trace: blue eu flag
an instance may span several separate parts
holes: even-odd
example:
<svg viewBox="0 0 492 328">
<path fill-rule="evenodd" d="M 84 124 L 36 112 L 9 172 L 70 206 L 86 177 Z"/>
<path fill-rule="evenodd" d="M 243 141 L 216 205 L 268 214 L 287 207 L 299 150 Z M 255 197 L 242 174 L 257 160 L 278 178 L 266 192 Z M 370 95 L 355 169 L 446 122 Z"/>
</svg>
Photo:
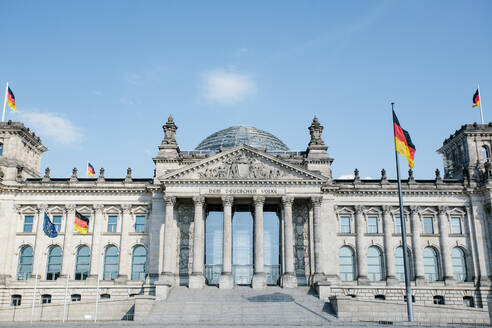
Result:
<svg viewBox="0 0 492 328">
<path fill-rule="evenodd" d="M 55 226 L 51 221 L 47 214 L 45 213 L 44 219 L 43 230 L 48 237 L 53 238 L 57 237 L 58 233 Z"/>
</svg>

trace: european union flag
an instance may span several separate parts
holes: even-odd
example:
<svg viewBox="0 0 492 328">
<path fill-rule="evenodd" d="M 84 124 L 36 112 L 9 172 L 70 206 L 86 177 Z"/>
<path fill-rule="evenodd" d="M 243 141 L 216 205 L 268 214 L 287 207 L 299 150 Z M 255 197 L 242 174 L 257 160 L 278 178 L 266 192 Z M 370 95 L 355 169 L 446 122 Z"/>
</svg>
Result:
<svg viewBox="0 0 492 328">
<path fill-rule="evenodd" d="M 55 226 L 50 219 L 46 213 L 45 214 L 44 219 L 43 230 L 48 237 L 53 238 L 57 237 L 58 233 Z"/>
</svg>

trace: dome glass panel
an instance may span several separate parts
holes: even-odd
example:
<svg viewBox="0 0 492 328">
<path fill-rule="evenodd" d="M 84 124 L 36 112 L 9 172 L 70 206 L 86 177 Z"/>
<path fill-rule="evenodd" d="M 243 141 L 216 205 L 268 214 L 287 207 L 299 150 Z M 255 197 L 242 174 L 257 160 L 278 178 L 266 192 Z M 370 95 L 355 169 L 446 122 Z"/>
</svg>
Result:
<svg viewBox="0 0 492 328">
<path fill-rule="evenodd" d="M 288 151 L 288 147 L 278 138 L 267 132 L 253 127 L 245 126 L 234 126 L 214 133 L 206 138 L 197 146 L 195 150 L 217 150 L 225 148 L 232 148 L 244 144 L 256 148 L 266 148 L 266 150 L 271 152 Z"/>
</svg>

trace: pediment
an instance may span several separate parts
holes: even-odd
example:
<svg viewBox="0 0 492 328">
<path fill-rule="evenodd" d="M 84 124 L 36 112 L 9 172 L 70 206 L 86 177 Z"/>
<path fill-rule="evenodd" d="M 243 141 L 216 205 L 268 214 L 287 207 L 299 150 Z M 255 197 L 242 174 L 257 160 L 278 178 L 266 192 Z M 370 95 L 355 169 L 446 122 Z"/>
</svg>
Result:
<svg viewBox="0 0 492 328">
<path fill-rule="evenodd" d="M 163 181 L 184 180 L 200 181 L 235 180 L 261 180 L 290 181 L 297 180 L 326 181 L 325 177 L 286 162 L 267 154 L 245 145 L 242 145 L 235 148 L 216 155 L 212 156 L 201 161 L 177 170 L 160 177 L 159 180 Z"/>
</svg>

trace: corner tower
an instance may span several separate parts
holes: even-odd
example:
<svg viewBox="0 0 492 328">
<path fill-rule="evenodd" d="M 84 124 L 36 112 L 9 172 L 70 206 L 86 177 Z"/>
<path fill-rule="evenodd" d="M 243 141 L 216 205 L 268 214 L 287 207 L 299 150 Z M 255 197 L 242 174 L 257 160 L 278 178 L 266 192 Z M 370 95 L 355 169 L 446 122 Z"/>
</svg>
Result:
<svg viewBox="0 0 492 328">
<path fill-rule="evenodd" d="M 42 153 L 48 150 L 42 144 L 40 138 L 33 133 L 30 129 L 25 127 L 23 123 L 9 121 L 7 122 L 0 122 L 0 176 L 3 181 L 11 181 L 22 180 L 26 178 L 40 178 L 40 170 Z"/>
</svg>

